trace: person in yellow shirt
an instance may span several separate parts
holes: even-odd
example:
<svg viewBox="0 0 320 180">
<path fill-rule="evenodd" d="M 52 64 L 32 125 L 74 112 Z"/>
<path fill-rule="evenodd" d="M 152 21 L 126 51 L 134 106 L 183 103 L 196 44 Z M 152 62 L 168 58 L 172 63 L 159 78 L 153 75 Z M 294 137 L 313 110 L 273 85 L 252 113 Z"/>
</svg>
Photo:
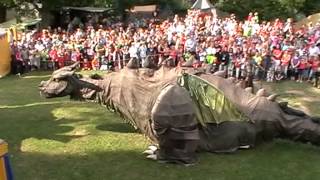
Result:
<svg viewBox="0 0 320 180">
<path fill-rule="evenodd" d="M 209 73 L 213 73 L 215 71 L 216 67 L 217 57 L 215 55 L 211 54 L 210 54 L 206 56 L 206 64 L 207 64 L 206 68 L 206 72 Z"/>
<path fill-rule="evenodd" d="M 255 79 L 257 80 L 261 79 L 263 70 L 262 63 L 263 60 L 261 52 L 260 52 L 257 50 L 252 58 L 253 62 L 254 76 Z"/>
</svg>

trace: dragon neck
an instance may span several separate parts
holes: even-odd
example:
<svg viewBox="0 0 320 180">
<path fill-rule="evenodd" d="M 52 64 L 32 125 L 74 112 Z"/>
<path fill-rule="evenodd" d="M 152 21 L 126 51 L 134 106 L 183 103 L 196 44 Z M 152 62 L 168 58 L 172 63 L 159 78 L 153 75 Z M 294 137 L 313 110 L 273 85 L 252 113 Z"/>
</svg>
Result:
<svg viewBox="0 0 320 180">
<path fill-rule="evenodd" d="M 94 101 L 98 99 L 99 93 L 100 95 L 102 91 L 103 93 L 104 88 L 103 84 L 103 80 L 99 80 L 88 78 L 80 78 L 82 79 L 78 79 L 75 81 L 73 86 L 75 86 L 74 90 L 71 95 L 71 99 L 83 101 Z"/>
</svg>

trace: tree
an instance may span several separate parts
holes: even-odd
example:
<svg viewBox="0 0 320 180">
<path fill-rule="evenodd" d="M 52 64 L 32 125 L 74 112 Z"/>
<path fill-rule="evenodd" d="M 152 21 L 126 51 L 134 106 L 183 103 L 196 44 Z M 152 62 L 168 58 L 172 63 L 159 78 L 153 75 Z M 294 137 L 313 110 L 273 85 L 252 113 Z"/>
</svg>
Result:
<svg viewBox="0 0 320 180">
<path fill-rule="evenodd" d="M 307 16 L 308 16 L 315 13 L 319 13 L 320 11 L 320 1 L 318 0 L 306 0 L 303 7 L 302 6 L 301 11 Z"/>
<path fill-rule="evenodd" d="M 308 15 L 318 12 L 320 8 L 320 0 L 264 0 L 266 1 L 258 0 L 217 0 L 217 6 L 221 9 L 227 12 L 234 13 L 242 19 L 247 16 L 249 12 L 254 11 L 258 11 L 262 19 L 271 20 L 276 18 L 280 18 L 284 19 L 289 17 L 294 18 L 298 15 L 302 13 Z"/>
<path fill-rule="evenodd" d="M 12 0 L 0 0 L 0 23 L 5 21 L 6 19 L 6 14 L 7 8 L 12 6 L 14 4 Z"/>
<path fill-rule="evenodd" d="M 242 19 L 246 17 L 250 11 L 259 12 L 261 19 L 269 20 L 277 18 L 281 18 L 294 17 L 298 14 L 304 13 L 302 14 L 309 15 L 318 12 L 320 8 L 320 0 L 211 0 L 211 2 L 217 6 L 221 10 L 231 13 L 235 13 L 238 17 Z M 125 15 L 125 10 L 130 8 L 135 5 L 156 4 L 162 7 L 170 7 L 174 11 L 186 10 L 188 8 L 196 1 L 194 0 L 122 0 L 41 0 L 42 8 L 37 7 L 43 19 L 47 20 L 51 18 L 50 13 L 53 10 L 57 10 L 63 6 L 96 6 L 103 7 L 110 6 L 116 9 L 119 15 Z M 27 2 L 35 4 L 38 0 L 0 0 L 0 22 L 5 19 L 5 9 L 8 7 L 17 7 L 21 4 Z"/>
</svg>

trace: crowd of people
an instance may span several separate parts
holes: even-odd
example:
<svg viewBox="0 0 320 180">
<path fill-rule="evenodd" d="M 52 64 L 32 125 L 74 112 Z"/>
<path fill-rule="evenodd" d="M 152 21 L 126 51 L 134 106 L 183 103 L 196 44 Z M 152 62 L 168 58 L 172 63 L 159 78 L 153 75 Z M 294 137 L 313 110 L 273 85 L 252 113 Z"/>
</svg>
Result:
<svg viewBox="0 0 320 180">
<path fill-rule="evenodd" d="M 64 29 L 59 27 L 54 29 L 50 27 L 37 32 L 30 32 L 22 33 L 17 41 L 12 42 L 12 53 L 16 61 L 24 65 L 26 69 L 53 68 L 60 68 L 71 63 L 79 61 L 83 69 L 103 70 L 120 69 L 124 67 L 130 59 L 137 59 L 142 67 L 146 67 L 151 59 L 153 64 L 160 64 L 166 59 L 170 58 L 175 66 L 203 67 L 209 72 L 226 71 L 228 76 L 233 76 L 239 80 L 251 75 L 255 79 L 271 82 L 286 79 L 291 79 L 299 82 L 316 80 L 315 86 L 320 87 L 317 83 L 320 75 L 320 24 L 312 24 L 294 29 L 292 18 L 284 22 L 278 19 L 272 22 L 260 21 L 258 13 L 250 13 L 244 21 L 238 21 L 233 13 L 227 18 L 217 18 L 214 13 L 205 13 L 198 10 L 188 10 L 187 15 L 183 18 L 176 15 L 170 19 L 160 21 L 142 19 L 142 23 L 129 23 L 100 24 L 96 26 L 87 22 L 80 28 L 75 27 Z"/>
</svg>

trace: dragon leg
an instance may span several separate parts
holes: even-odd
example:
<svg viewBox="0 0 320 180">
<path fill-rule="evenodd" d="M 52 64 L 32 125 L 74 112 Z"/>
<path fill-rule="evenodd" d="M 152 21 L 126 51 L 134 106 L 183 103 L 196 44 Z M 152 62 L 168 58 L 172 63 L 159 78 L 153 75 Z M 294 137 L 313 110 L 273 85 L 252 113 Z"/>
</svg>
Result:
<svg viewBox="0 0 320 180">
<path fill-rule="evenodd" d="M 215 153 L 230 153 L 234 152 L 243 147 L 255 147 L 257 133 L 254 124 L 247 122 L 234 122 L 228 121 L 220 124 L 208 124 L 204 127 L 200 128 L 200 138 L 201 136 L 199 147 L 199 151 L 205 151 Z"/>
<path fill-rule="evenodd" d="M 154 106 L 152 110 L 151 117 L 153 125 L 153 130 L 156 137 L 159 143 L 159 149 L 157 152 L 157 159 L 165 162 L 187 164 L 194 164 L 197 160 L 195 152 L 197 148 L 199 140 L 199 136 L 198 125 L 196 119 L 194 107 L 193 107 L 191 98 L 186 90 L 177 85 L 169 85 L 163 89 L 158 97 Z"/>
</svg>

